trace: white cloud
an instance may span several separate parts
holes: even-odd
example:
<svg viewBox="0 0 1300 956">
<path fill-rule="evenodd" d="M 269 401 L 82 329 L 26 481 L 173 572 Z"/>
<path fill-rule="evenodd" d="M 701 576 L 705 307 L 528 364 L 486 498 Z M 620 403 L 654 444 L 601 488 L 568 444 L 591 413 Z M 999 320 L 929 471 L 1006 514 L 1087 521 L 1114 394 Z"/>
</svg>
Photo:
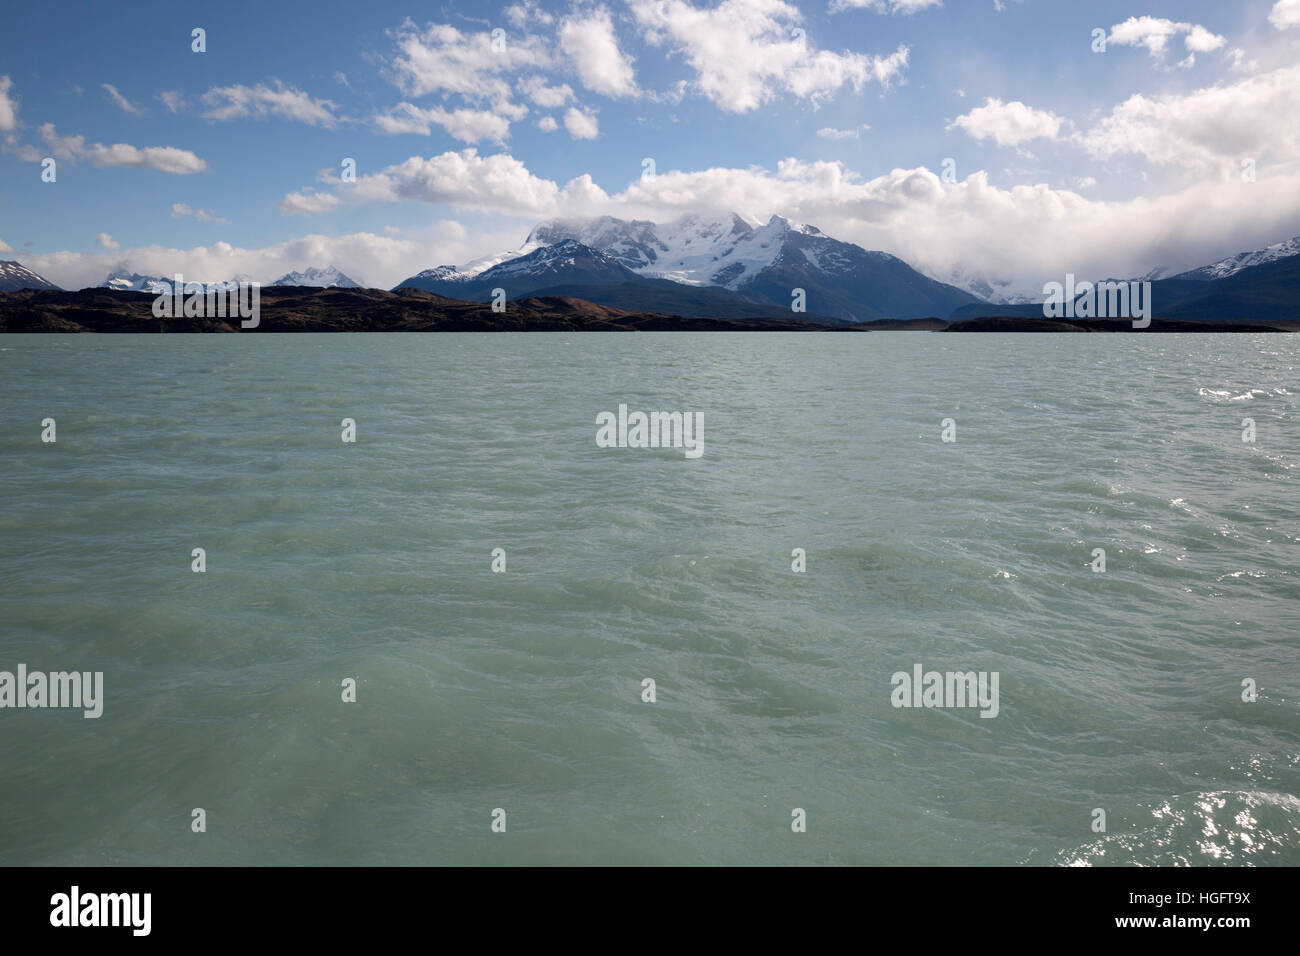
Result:
<svg viewBox="0 0 1300 956">
<path fill-rule="evenodd" d="M 564 125 L 573 139 L 593 139 L 597 137 L 599 132 L 597 119 L 593 114 L 571 107 L 564 115 Z"/>
<path fill-rule="evenodd" d="M 287 86 L 277 80 L 273 88 L 261 83 L 253 87 L 240 84 L 224 87 L 215 87 L 203 94 L 202 101 L 209 108 L 203 115 L 207 120 L 226 121 L 245 117 L 260 118 L 275 117 L 333 129 L 339 121 L 334 114 L 337 105 L 330 100 L 314 99 L 303 91 Z"/>
<path fill-rule="evenodd" d="M 927 8 L 942 6 L 942 0 L 831 0 L 829 8 L 832 13 L 852 9 L 867 9 L 884 14 L 911 14 Z M 995 4 L 995 8 L 999 10 L 1003 9 Z"/>
<path fill-rule="evenodd" d="M 1168 49 L 1169 40 L 1176 35 L 1184 35 L 1184 44 L 1189 53 L 1214 51 L 1226 45 L 1226 38 L 1213 33 L 1203 26 L 1148 16 L 1130 18 L 1122 23 L 1113 25 L 1107 43 L 1122 46 L 1144 47 L 1153 59 L 1163 62 Z M 1187 60 L 1179 65 L 1192 65 Z"/>
<path fill-rule="evenodd" d="M 432 265 L 464 262 L 482 253 L 482 248 L 505 248 L 519 242 L 522 225 L 503 233 L 468 232 L 459 222 L 443 219 L 433 223 L 407 239 L 364 232 L 338 236 L 311 234 L 261 248 L 240 248 L 224 242 L 190 248 L 171 248 L 157 245 L 93 253 L 59 252 L 24 257 L 24 264 L 67 289 L 98 285 L 111 270 L 121 267 L 144 274 L 168 276 L 180 272 L 194 281 L 221 281 L 242 273 L 265 284 L 288 272 L 329 263 L 337 264 L 355 279 L 386 288 Z"/>
<path fill-rule="evenodd" d="M 1300 0 L 1278 0 L 1267 18 L 1274 28 L 1281 30 L 1300 26 Z"/>
<path fill-rule="evenodd" d="M 831 127 L 821 128 L 816 131 L 816 135 L 820 138 L 834 140 L 859 139 L 862 133 L 871 129 L 867 123 L 862 125 L 847 129 L 840 129 Z"/>
<path fill-rule="evenodd" d="M 209 221 L 227 224 L 228 220 L 218 217 L 210 210 L 192 208 L 183 203 L 173 203 L 171 209 L 171 218 L 176 219 L 193 218 L 197 221 Z"/>
<path fill-rule="evenodd" d="M 755 110 L 782 91 L 816 103 L 848 85 L 858 92 L 872 80 L 887 86 L 903 72 L 908 64 L 908 47 L 900 45 L 894 53 L 883 57 L 850 52 L 837 53 L 813 49 L 806 38 L 791 35 L 802 18 L 799 9 L 783 0 L 725 0 L 714 8 L 699 8 L 684 0 L 628 0 L 647 43 L 679 53 L 696 73 L 696 83 L 703 94 L 722 109 L 740 114 Z"/>
<path fill-rule="evenodd" d="M 184 106 L 182 94 L 179 90 L 173 90 L 171 91 L 164 91 L 158 94 L 158 99 L 163 102 L 170 113 L 175 114 L 179 112 Z"/>
<path fill-rule="evenodd" d="M 108 95 L 111 101 L 121 110 L 131 115 L 142 115 L 146 112 L 142 107 L 132 102 L 117 90 L 115 86 L 103 82 L 102 87 Z"/>
<path fill-rule="evenodd" d="M 299 192 L 286 195 L 281 202 L 279 210 L 282 215 L 314 215 L 326 212 L 338 205 L 340 201 L 337 196 L 327 193 L 305 193 Z"/>
<path fill-rule="evenodd" d="M 558 128 L 558 124 L 553 116 L 548 115 L 542 117 L 537 124 L 538 129 L 544 132 L 555 132 Z"/>
<path fill-rule="evenodd" d="M 192 152 L 172 147 L 155 146 L 140 148 L 125 144 L 106 145 L 97 143 L 87 147 L 83 136 L 59 136 L 53 123 L 45 123 L 38 131 L 55 158 L 67 161 L 87 160 L 97 167 L 145 168 L 178 175 L 198 173 L 208 169 L 207 163 Z M 37 161 L 41 159 L 39 153 L 29 148 L 20 154 L 21 158 Z"/>
<path fill-rule="evenodd" d="M 561 48 L 573 63 L 584 86 L 595 93 L 612 97 L 631 97 L 639 95 L 631 60 L 620 50 L 609 11 L 602 6 L 592 10 L 569 16 L 561 23 L 558 33 Z"/>
<path fill-rule="evenodd" d="M 536 0 L 522 0 L 524 1 L 505 8 L 504 13 L 508 20 L 517 28 L 522 29 L 532 21 L 543 25 L 549 25 L 554 22 L 554 18 L 551 14 L 540 7 Z"/>
<path fill-rule="evenodd" d="M 997 98 L 986 98 L 985 104 L 955 119 L 947 128 L 959 127 L 977 140 L 991 139 L 1001 146 L 1014 146 L 1038 138 L 1055 140 L 1059 134 L 1064 120 L 1049 111 L 1036 110 L 1019 101 L 1004 103 Z"/>
<path fill-rule="evenodd" d="M 539 106 L 548 109 L 562 108 L 573 96 L 573 89 L 566 84 L 551 86 L 540 76 L 532 76 L 519 81 L 519 88 L 533 102 Z"/>
<path fill-rule="evenodd" d="M 475 143 L 485 139 L 501 143 L 509 134 L 509 120 L 487 110 L 459 109 L 448 111 L 440 107 L 422 109 L 410 103 L 402 102 L 385 114 L 378 114 L 372 118 L 376 126 L 383 132 L 392 134 L 413 133 L 429 135 L 433 126 L 439 126 L 454 138 L 467 143 Z"/>
<path fill-rule="evenodd" d="M 1184 95 L 1169 95 L 1150 98 L 1138 93 L 1119 104 L 1083 137 L 1084 146 L 1096 157 L 1107 158 L 1123 154 L 1136 154 L 1155 164 L 1184 166 L 1205 174 L 1234 175 L 1245 157 L 1257 162 L 1286 161 L 1300 153 L 1300 65 L 1245 78 L 1232 84 L 1209 87 Z"/>
<path fill-rule="evenodd" d="M 14 130 L 17 124 L 18 102 L 9 94 L 12 86 L 12 79 L 7 75 L 0 75 L 0 131 L 6 132 Z"/>
<path fill-rule="evenodd" d="M 110 235 L 106 233 L 101 233 L 96 236 L 96 241 L 102 249 L 111 250 L 115 250 L 120 248 L 120 244 Z"/>
<path fill-rule="evenodd" d="M 422 32 L 408 19 L 394 34 L 398 51 L 387 68 L 394 82 L 406 95 L 415 97 L 438 93 L 456 94 L 491 105 L 494 110 L 515 119 L 521 118 L 520 108 L 512 102 L 510 88 L 503 76 L 526 70 L 548 69 L 552 63 L 550 53 L 540 38 L 506 36 L 503 43 L 495 46 L 490 31 L 465 33 L 449 25 L 430 24 Z"/>
<path fill-rule="evenodd" d="M 15 250 L 2 239 L 0 239 L 0 254 L 4 254 L 13 253 Z"/>
<path fill-rule="evenodd" d="M 1233 48 L 1225 55 L 1230 62 L 1230 70 L 1241 72 L 1254 72 L 1258 70 L 1260 65 L 1258 60 L 1248 59 L 1245 50 L 1241 48 Z"/>
<path fill-rule="evenodd" d="M 1214 34 L 1201 25 L 1194 25 L 1185 38 L 1185 46 L 1189 51 L 1206 53 L 1215 51 L 1223 47 L 1227 42 L 1225 37 Z"/>
<path fill-rule="evenodd" d="M 553 216 L 561 207 L 572 210 L 595 209 L 608 200 L 607 195 L 585 174 L 574 179 L 562 189 L 555 182 L 534 176 L 521 161 L 507 154 L 480 156 L 474 147 L 457 152 L 449 152 L 427 158 L 416 156 L 376 173 L 361 177 L 348 190 L 359 200 L 390 202 L 412 200 L 433 203 L 445 203 L 459 208 L 523 217 Z"/>
</svg>

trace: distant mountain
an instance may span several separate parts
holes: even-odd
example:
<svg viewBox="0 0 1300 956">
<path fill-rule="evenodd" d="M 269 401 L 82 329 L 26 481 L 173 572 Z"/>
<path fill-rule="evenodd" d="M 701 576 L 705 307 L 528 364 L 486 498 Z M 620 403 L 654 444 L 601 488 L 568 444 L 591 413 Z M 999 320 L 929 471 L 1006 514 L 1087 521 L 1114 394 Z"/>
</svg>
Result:
<svg viewBox="0 0 1300 956">
<path fill-rule="evenodd" d="M 362 288 L 362 286 L 344 274 L 333 265 L 325 269 L 309 268 L 304 272 L 293 271 L 281 277 L 269 284 L 273 286 L 291 286 L 321 288 Z"/>
<path fill-rule="evenodd" d="M 856 322 L 882 318 L 946 317 L 953 309 L 979 300 L 968 292 L 926 277 L 896 257 L 828 237 L 814 226 L 797 224 L 775 214 L 761 226 L 734 213 L 718 218 L 691 215 L 663 225 L 641 220 L 626 221 L 608 217 L 585 220 L 554 220 L 540 224 L 530 235 L 528 242 L 553 242 L 570 237 L 610 255 L 640 274 L 697 286 L 718 286 L 789 313 L 795 288 L 804 289 L 806 311 Z"/>
<path fill-rule="evenodd" d="M 162 290 L 170 291 L 175 276 L 150 276 L 127 271 L 126 267 L 121 267 L 109 274 L 97 288 L 158 294 Z M 251 277 L 241 273 L 228 280 L 217 280 L 208 282 L 186 279 L 186 285 L 193 281 L 207 288 L 214 288 L 220 290 L 237 289 L 240 282 L 252 282 Z"/>
<path fill-rule="evenodd" d="M 795 289 L 803 289 L 805 314 L 852 322 L 891 318 L 945 317 L 956 308 L 980 301 L 971 293 L 926 277 L 896 257 L 832 239 L 813 226 L 795 224 L 775 215 L 765 224 L 755 224 L 734 213 L 720 218 L 687 216 L 662 226 L 646 220 L 622 220 L 612 217 L 550 220 L 535 226 L 516 257 L 493 257 L 489 268 L 440 266 L 407 279 L 397 287 L 422 288 L 448 296 L 480 299 L 493 282 L 511 295 L 543 290 L 572 295 L 610 305 L 611 286 L 618 285 L 618 307 L 636 306 L 638 291 L 654 298 L 654 307 L 688 315 L 790 315 Z"/>
<path fill-rule="evenodd" d="M 1300 249 L 1289 255 L 1282 254 L 1298 240 L 1291 240 L 1254 253 L 1246 253 L 1165 279 L 1151 281 L 1152 319 L 1197 320 L 1216 323 L 1279 322 L 1290 323 L 1300 322 Z M 986 317 L 1043 318 L 1043 305 L 1002 305 L 984 303 L 960 308 L 951 315 L 950 321 L 957 322 Z"/>
<path fill-rule="evenodd" d="M 693 318 L 712 317 L 787 320 L 828 321 L 828 316 L 790 313 L 788 303 L 784 307 L 738 294 L 720 286 L 694 286 L 671 280 L 644 276 L 628 268 L 617 258 L 568 237 L 551 244 L 540 244 L 531 237 L 524 247 L 534 251 L 503 261 L 475 274 L 470 268 L 442 266 L 415 275 L 395 288 L 418 288 L 452 298 L 481 302 L 490 301 L 496 288 L 504 289 L 508 301 L 525 296 L 558 296 L 580 299 L 611 308 L 676 315 Z"/>
<path fill-rule="evenodd" d="M 1243 252 L 1211 264 L 1176 275 L 1171 278 L 1198 281 L 1210 281 L 1228 278 L 1245 269 L 1300 255 L 1300 236 L 1251 252 Z"/>
<path fill-rule="evenodd" d="M 36 289 L 59 290 L 59 287 L 43 277 L 25 267 L 16 260 L 0 260 L 0 291 L 16 291 L 24 289 Z"/>
<path fill-rule="evenodd" d="M 522 296 L 537 288 L 561 283 L 580 284 L 608 284 L 638 280 L 638 275 L 611 257 L 570 238 L 551 245 L 533 246 L 533 251 L 504 261 L 478 272 L 445 265 L 427 270 L 400 283 L 395 289 L 416 288 L 473 301 L 491 297 L 493 287 L 504 288 L 509 298 Z"/>
<path fill-rule="evenodd" d="M 155 287 L 162 283 L 167 283 L 169 287 L 172 280 L 154 276 L 147 276 L 132 272 L 128 272 L 123 266 L 109 274 L 98 287 L 122 291 L 155 292 Z"/>
</svg>

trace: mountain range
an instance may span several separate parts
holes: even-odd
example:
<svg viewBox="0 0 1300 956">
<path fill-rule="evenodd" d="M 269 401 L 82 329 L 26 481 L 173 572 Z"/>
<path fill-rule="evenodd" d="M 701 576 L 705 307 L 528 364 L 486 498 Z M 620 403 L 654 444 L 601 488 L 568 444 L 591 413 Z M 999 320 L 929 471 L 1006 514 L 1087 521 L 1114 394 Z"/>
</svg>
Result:
<svg viewBox="0 0 1300 956">
<path fill-rule="evenodd" d="M 335 267 L 331 266 L 325 269 L 309 268 L 304 272 L 291 272 L 268 284 L 272 286 L 291 286 L 321 288 L 363 288 Z M 157 294 L 161 285 L 166 285 L 169 289 L 174 278 L 142 275 L 120 267 L 108 275 L 98 287 L 122 291 L 131 291 Z M 211 285 L 226 288 L 237 286 L 240 281 L 252 281 L 247 275 L 238 274 L 230 279 L 199 283 L 205 286 Z M 7 288 L 0 284 L 0 289 Z"/>
<path fill-rule="evenodd" d="M 519 248 L 496 253 L 460 266 L 441 265 L 402 280 L 393 290 L 417 289 L 466 302 L 489 302 L 500 289 L 510 302 L 526 297 L 560 297 L 588 301 L 611 309 L 695 318 L 725 318 L 851 325 L 864 322 L 932 320 L 959 322 L 990 317 L 1043 318 L 1042 304 L 1012 296 L 1009 284 L 990 284 L 964 275 L 962 282 L 983 295 L 926 276 L 896 257 L 828 237 L 815 227 L 772 216 L 765 224 L 732 214 L 720 217 L 686 216 L 666 224 L 604 216 L 590 219 L 554 219 L 536 225 Z M 1164 278 L 1157 269 L 1142 278 L 1152 281 L 1153 318 L 1217 321 L 1300 320 L 1300 237 Z M 336 267 L 287 273 L 269 286 L 354 289 L 362 287 Z M 0 291 L 58 287 L 15 261 L 0 261 Z M 121 291 L 151 292 L 169 278 L 143 275 L 119 267 L 99 287 Z M 792 311 L 794 291 L 802 289 L 803 312 Z M 243 275 L 217 285 L 247 280 Z"/>
<path fill-rule="evenodd" d="M 439 266 L 406 279 L 395 288 L 417 288 L 471 301 L 487 301 L 498 287 L 510 298 L 526 295 L 567 295 L 614 307 L 648 308 L 683 315 L 787 316 L 792 314 L 793 290 L 802 289 L 805 314 L 851 323 L 889 318 L 908 319 L 947 315 L 960 306 L 981 302 L 972 294 L 929 278 L 888 253 L 872 251 L 825 236 L 814 226 L 795 224 L 778 215 L 757 226 L 734 213 L 722 218 L 687 216 L 667 224 L 602 217 L 584 220 L 550 220 L 535 227 L 515 255 L 490 257 L 465 267 Z"/>
</svg>

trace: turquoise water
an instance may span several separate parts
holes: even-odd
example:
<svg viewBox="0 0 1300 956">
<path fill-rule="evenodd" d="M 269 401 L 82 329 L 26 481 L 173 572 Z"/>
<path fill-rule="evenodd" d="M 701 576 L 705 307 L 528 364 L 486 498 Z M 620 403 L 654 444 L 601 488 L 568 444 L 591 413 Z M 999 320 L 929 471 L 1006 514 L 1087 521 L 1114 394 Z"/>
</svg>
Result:
<svg viewBox="0 0 1300 956">
<path fill-rule="evenodd" d="M 1285 336 L 661 334 L 0 336 L 0 669 L 103 671 L 104 716 L 93 721 L 72 710 L 0 710 L 0 864 L 1300 864 L 1300 493 L 1300 344 Z M 705 451 L 597 448 L 595 416 L 618 408 L 703 412 Z M 998 672 L 1000 711 L 891 707 L 891 674 L 924 669 Z M 57 443 L 40 442 L 43 418 L 57 420 Z M 791 572 L 791 549 L 806 549 L 807 573 Z M 340 441 L 342 418 L 356 419 L 356 444 Z M 191 572 L 193 548 L 206 549 L 207 573 Z M 807 833 L 791 832 L 792 809 L 806 810 Z M 1090 570 L 1093 548 L 1107 550 L 1106 573 Z M 1256 419 L 1257 442 L 1241 441 L 1243 417 Z M 940 441 L 942 419 L 955 419 L 957 442 Z M 191 832 L 192 809 L 206 810 L 207 832 Z M 492 549 L 506 549 L 506 573 L 492 573 Z M 1094 807 L 1107 811 L 1107 833 L 1092 832 Z M 342 702 L 340 683 L 355 678 L 357 702 Z M 1258 682 L 1258 701 L 1241 701 L 1245 678 Z M 641 701 L 643 678 L 656 680 L 656 702 Z M 493 809 L 506 810 L 506 833 L 491 831 Z"/>
</svg>

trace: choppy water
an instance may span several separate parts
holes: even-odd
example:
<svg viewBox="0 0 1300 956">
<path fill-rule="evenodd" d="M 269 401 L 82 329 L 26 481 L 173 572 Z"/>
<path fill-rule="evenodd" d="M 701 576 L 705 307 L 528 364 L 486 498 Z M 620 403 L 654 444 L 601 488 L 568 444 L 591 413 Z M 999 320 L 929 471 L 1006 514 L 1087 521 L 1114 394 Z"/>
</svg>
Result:
<svg viewBox="0 0 1300 956">
<path fill-rule="evenodd" d="M 0 710 L 0 863 L 1300 864 L 1300 493 L 1300 343 L 1288 336 L 684 334 L 0 337 L 0 669 L 103 670 L 106 701 L 99 721 L 72 711 Z M 705 454 L 595 447 L 595 416 L 622 403 L 633 409 L 704 412 Z M 891 674 L 924 668 L 999 672 L 1000 713 L 891 707 Z M 357 444 L 340 441 L 341 418 L 357 420 Z M 57 419 L 57 444 L 39 441 L 44 417 Z M 207 573 L 190 572 L 192 548 L 207 549 Z M 807 549 L 807 573 L 791 573 L 791 549 Z M 358 680 L 358 702 L 341 702 L 343 678 Z M 807 810 L 807 833 L 791 832 L 792 808 Z M 507 833 L 490 831 L 492 809 L 507 810 Z M 206 809 L 207 833 L 190 832 L 194 807 Z M 956 420 L 957 442 L 940 442 L 940 421 Z M 1088 568 L 1095 547 L 1107 549 L 1107 572 Z M 1108 832 L 1092 833 L 1093 808 L 1106 809 Z M 1257 420 L 1257 442 L 1241 441 L 1243 417 Z M 644 677 L 657 681 L 657 702 L 641 702 Z M 1244 678 L 1258 681 L 1258 701 L 1241 701 Z M 506 573 L 489 569 L 495 547 L 507 552 Z"/>
</svg>

